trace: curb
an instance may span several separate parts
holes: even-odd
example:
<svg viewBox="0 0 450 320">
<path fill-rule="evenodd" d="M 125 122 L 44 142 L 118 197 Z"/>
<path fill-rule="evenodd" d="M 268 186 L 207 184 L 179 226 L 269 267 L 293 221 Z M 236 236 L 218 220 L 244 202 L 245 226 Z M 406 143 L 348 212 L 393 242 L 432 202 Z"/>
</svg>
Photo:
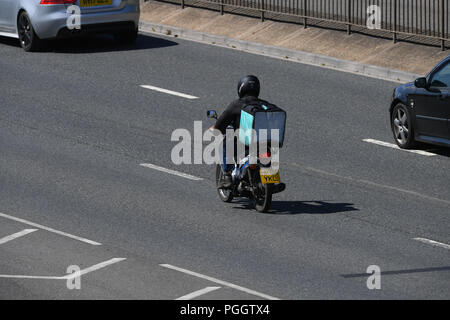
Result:
<svg viewBox="0 0 450 320">
<path fill-rule="evenodd" d="M 320 55 L 301 51 L 242 40 L 238 40 L 221 36 L 181 28 L 172 26 L 145 21 L 140 21 L 139 26 L 140 31 L 174 37 L 212 45 L 220 46 L 252 53 L 310 65 L 331 69 L 389 81 L 402 83 L 414 81 L 420 75 L 382 67 Z"/>
</svg>

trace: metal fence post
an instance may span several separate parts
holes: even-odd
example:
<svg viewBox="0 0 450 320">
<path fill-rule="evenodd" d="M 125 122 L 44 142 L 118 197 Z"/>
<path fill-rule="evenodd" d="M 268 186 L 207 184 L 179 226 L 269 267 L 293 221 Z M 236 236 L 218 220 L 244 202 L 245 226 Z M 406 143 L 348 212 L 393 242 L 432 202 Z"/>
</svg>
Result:
<svg viewBox="0 0 450 320">
<path fill-rule="evenodd" d="M 181 0 L 181 8 L 184 9 L 185 5 L 185 0 Z"/>
<path fill-rule="evenodd" d="M 394 3 L 393 14 L 393 42 L 396 43 L 397 41 L 397 35 L 396 31 L 397 25 L 397 0 L 394 0 L 393 3 Z"/>
<path fill-rule="evenodd" d="M 441 46 L 442 51 L 445 51 L 445 31 L 445 1 L 443 0 L 441 0 L 441 35 L 442 39 Z"/>
<path fill-rule="evenodd" d="M 220 10 L 221 15 L 224 15 L 224 0 L 220 0 L 222 1 L 219 3 L 221 3 Z"/>
<path fill-rule="evenodd" d="M 261 0 L 261 21 L 264 22 L 265 18 L 265 0 Z"/>
<path fill-rule="evenodd" d="M 307 0 L 304 0 L 304 27 L 306 30 L 307 26 Z"/>
<path fill-rule="evenodd" d="M 351 14 L 351 1 L 353 0 L 347 0 L 347 23 L 348 21 L 347 28 L 347 34 L 350 35 L 351 33 L 351 21 L 352 23 Z"/>
</svg>

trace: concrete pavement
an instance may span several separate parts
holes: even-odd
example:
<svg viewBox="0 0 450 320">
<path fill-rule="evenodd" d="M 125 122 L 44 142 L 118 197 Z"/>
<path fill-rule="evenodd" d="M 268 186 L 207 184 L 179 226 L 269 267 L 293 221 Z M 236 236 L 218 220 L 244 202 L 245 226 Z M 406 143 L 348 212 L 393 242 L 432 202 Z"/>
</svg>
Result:
<svg viewBox="0 0 450 320">
<path fill-rule="evenodd" d="M 141 21 L 156 24 L 172 27 L 172 34 L 175 34 L 175 30 L 180 28 L 191 32 L 204 33 L 220 37 L 225 37 L 236 41 L 258 43 L 262 45 L 317 55 L 395 70 L 416 74 L 425 74 L 438 62 L 448 55 L 448 52 L 441 51 L 440 47 L 435 47 L 405 42 L 399 42 L 394 44 L 390 38 L 373 37 L 354 32 L 350 35 L 343 31 L 329 29 L 318 26 L 311 26 L 306 29 L 301 25 L 267 20 L 263 22 L 258 18 L 232 14 L 221 15 L 220 12 L 198 8 L 188 7 L 183 9 L 178 5 L 152 0 L 141 3 Z M 295 55 L 289 53 L 279 57 L 287 55 L 291 57 Z"/>
</svg>

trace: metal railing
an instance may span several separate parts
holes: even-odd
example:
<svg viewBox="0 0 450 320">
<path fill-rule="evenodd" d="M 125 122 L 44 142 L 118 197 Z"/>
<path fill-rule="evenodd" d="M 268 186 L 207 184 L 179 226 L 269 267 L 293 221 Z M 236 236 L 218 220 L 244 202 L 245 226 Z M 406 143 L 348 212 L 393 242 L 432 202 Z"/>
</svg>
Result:
<svg viewBox="0 0 450 320">
<path fill-rule="evenodd" d="M 403 40 L 411 36 L 423 39 L 430 39 L 439 42 L 443 51 L 446 47 L 446 41 L 449 41 L 449 0 L 160 0 L 160 1 L 180 4 L 183 9 L 186 5 L 199 6 L 207 4 L 209 9 L 217 10 L 223 13 L 235 13 L 237 8 L 244 9 L 258 14 L 263 22 L 269 16 L 274 17 L 278 20 L 300 23 L 307 27 L 310 23 L 325 22 L 344 26 L 349 34 L 354 30 L 359 30 L 376 35 L 379 31 L 390 34 L 395 43 L 401 35 Z M 297 21 L 292 21 L 292 18 L 297 18 Z"/>
</svg>

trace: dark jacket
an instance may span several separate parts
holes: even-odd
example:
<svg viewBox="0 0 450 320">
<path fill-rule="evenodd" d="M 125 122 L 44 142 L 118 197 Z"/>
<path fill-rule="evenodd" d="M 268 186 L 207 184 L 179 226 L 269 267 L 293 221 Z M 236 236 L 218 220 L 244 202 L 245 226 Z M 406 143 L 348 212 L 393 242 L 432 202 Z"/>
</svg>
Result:
<svg viewBox="0 0 450 320">
<path fill-rule="evenodd" d="M 235 130 L 239 128 L 240 120 L 240 116 L 242 108 L 247 105 L 258 102 L 263 103 L 269 103 L 254 96 L 246 96 L 236 100 L 231 103 L 222 114 L 218 119 L 215 125 L 215 129 L 219 130 L 223 134 L 225 134 L 227 126 L 231 124 Z"/>
</svg>

